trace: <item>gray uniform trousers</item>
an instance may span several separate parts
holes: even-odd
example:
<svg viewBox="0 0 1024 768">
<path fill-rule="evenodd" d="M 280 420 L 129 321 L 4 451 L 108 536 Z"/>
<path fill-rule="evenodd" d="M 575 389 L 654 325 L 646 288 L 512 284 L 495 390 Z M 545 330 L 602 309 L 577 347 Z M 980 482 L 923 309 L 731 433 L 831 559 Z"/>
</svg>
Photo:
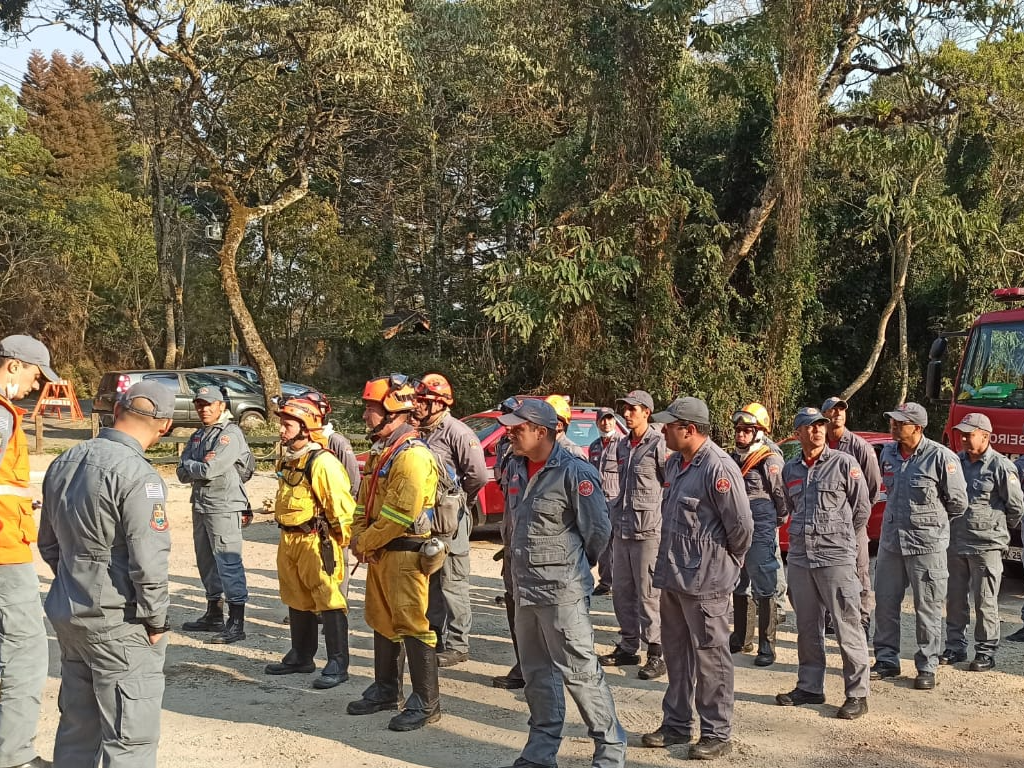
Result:
<svg viewBox="0 0 1024 768">
<path fill-rule="evenodd" d="M 856 570 L 861 586 L 860 597 L 860 620 L 862 627 L 870 627 L 872 612 L 875 606 L 875 595 L 872 589 L 870 566 L 869 536 L 866 527 L 858 531 Z"/>
<path fill-rule="evenodd" d="M 48 658 L 47 638 L 40 599 L 38 578 L 33 563 L 0 565 L 0 766 L 12 766 L 26 763 L 37 757 L 33 745 L 40 709 L 42 692 L 47 678 Z"/>
<path fill-rule="evenodd" d="M 430 576 L 427 618 L 430 625 L 441 630 L 440 638 L 446 649 L 464 653 L 469 653 L 469 641 L 472 625 L 472 611 L 470 595 L 470 514 L 461 516 L 456 536 L 448 542 L 450 549 L 441 569 Z"/>
<path fill-rule="evenodd" d="M 869 653 L 862 625 L 860 600 L 861 584 L 854 564 L 809 568 L 789 563 L 789 585 L 797 623 L 798 676 L 797 688 L 815 694 L 823 694 L 826 669 L 825 640 L 825 611 L 831 614 L 843 662 L 843 674 L 846 697 L 866 697 L 869 692 Z"/>
<path fill-rule="evenodd" d="M 730 596 L 706 600 L 695 599 L 670 590 L 661 590 L 661 612 L 664 623 L 663 635 L 669 683 L 663 701 L 663 726 L 679 734 L 692 734 L 694 719 L 694 704 L 700 720 L 700 735 L 728 740 L 731 736 L 734 704 L 734 664 L 728 645 L 730 630 Z"/>
<path fill-rule="evenodd" d="M 163 667 L 167 644 L 166 634 L 154 646 L 150 644 L 143 627 L 137 626 L 128 636 L 101 642 L 90 642 L 84 634 L 69 627 L 58 627 L 57 633 L 61 648 L 61 684 L 58 701 L 61 716 L 54 747 L 54 765 L 63 768 L 94 768 L 97 764 L 103 768 L 155 768 L 160 731 L 160 719 L 164 687 Z"/>
<path fill-rule="evenodd" d="M 618 644 L 626 653 L 635 653 L 640 649 L 641 641 L 647 644 L 656 643 L 661 644 L 660 590 L 653 586 L 653 576 L 658 554 L 660 542 L 657 538 L 646 539 L 616 538 L 614 543 L 613 576 L 613 608 L 620 627 L 621 638 Z"/>
<path fill-rule="evenodd" d="M 595 744 L 592 768 L 623 768 L 626 756 L 626 734 L 617 717 L 612 694 L 594 649 L 594 635 L 586 597 L 574 602 L 558 605 L 517 605 L 515 621 L 525 687 L 525 695 L 530 711 L 528 740 L 515 766 L 555 766 L 565 718 L 565 699 L 563 685 L 574 700 Z"/>
<path fill-rule="evenodd" d="M 198 512 L 193 509 L 193 538 L 197 565 L 208 601 L 217 601 L 223 596 L 227 603 L 244 604 L 248 598 L 246 578 L 242 560 L 243 537 L 241 531 L 241 512 Z"/>
<path fill-rule="evenodd" d="M 875 566 L 876 627 L 873 640 L 876 662 L 896 666 L 900 665 L 900 622 L 901 604 L 908 585 L 912 590 L 916 621 L 916 636 L 917 650 L 914 657 L 918 672 L 936 672 L 942 643 L 942 619 L 947 590 L 948 571 L 945 551 L 916 555 L 904 555 L 880 547 Z"/>
<path fill-rule="evenodd" d="M 1003 567 L 1001 550 L 992 550 L 963 556 L 948 551 L 948 571 L 949 575 L 947 600 L 946 647 L 953 650 L 966 651 L 968 646 L 966 629 L 970 621 L 970 602 L 974 603 L 976 618 L 974 637 L 976 653 L 994 655 L 1000 641 L 1000 624 L 998 598 Z"/>
</svg>

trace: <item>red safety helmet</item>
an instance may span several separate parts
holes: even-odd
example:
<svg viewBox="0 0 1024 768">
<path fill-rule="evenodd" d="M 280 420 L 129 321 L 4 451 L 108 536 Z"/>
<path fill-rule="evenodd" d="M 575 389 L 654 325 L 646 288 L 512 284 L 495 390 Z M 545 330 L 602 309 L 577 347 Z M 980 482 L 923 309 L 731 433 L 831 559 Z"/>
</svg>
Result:
<svg viewBox="0 0 1024 768">
<path fill-rule="evenodd" d="M 450 408 L 454 403 L 454 394 L 450 383 L 443 375 L 436 373 L 430 373 L 423 376 L 421 380 L 416 383 L 415 390 L 417 399 L 440 401 Z"/>
<path fill-rule="evenodd" d="M 387 413 L 411 412 L 414 408 L 415 390 L 409 381 L 408 377 L 402 374 L 393 374 L 389 376 L 372 379 L 366 382 L 362 396 L 363 402 L 376 402 L 381 404 Z"/>
</svg>

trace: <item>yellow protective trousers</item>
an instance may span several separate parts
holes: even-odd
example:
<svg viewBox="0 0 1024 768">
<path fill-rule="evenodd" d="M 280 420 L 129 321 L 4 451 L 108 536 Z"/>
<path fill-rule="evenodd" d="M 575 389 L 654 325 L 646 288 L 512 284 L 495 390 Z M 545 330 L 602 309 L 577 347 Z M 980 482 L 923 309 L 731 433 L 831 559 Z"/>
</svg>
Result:
<svg viewBox="0 0 1024 768">
<path fill-rule="evenodd" d="M 431 646 L 436 644 L 436 635 L 430 628 L 426 615 L 428 600 L 429 578 L 419 570 L 419 552 L 379 550 L 379 562 L 369 563 L 366 581 L 365 616 L 368 625 L 379 634 L 397 643 L 406 637 L 413 637 Z"/>
<path fill-rule="evenodd" d="M 347 610 L 347 603 L 341 588 L 345 567 L 342 549 L 334 535 L 329 538 L 334 552 L 335 566 L 333 573 L 329 574 L 325 571 L 320 551 L 320 539 L 316 532 L 306 534 L 281 530 L 277 555 L 277 563 L 279 586 L 281 600 L 290 608 L 303 611 Z"/>
</svg>

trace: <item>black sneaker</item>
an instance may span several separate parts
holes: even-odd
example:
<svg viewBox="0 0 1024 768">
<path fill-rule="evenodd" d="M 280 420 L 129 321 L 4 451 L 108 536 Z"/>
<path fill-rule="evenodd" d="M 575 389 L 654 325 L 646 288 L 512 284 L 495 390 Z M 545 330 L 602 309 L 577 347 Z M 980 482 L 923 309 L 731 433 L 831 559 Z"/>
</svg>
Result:
<svg viewBox="0 0 1024 768">
<path fill-rule="evenodd" d="M 638 665 L 641 659 L 639 655 L 635 653 L 629 653 L 622 650 L 617 644 L 612 652 L 598 657 L 601 666 L 625 666 Z"/>
<path fill-rule="evenodd" d="M 957 651 L 946 648 L 939 656 L 939 665 L 950 665 L 961 662 L 966 661 L 967 657 L 966 651 Z"/>
<path fill-rule="evenodd" d="M 807 704 L 823 704 L 826 697 L 822 694 L 815 694 L 795 687 L 791 692 L 777 694 L 776 701 L 780 706 L 799 706 Z"/>
<path fill-rule="evenodd" d="M 648 655 L 647 662 L 638 671 L 638 678 L 646 680 L 655 679 L 664 675 L 667 671 L 665 663 L 661 655 Z"/>
<path fill-rule="evenodd" d="M 839 719 L 852 720 L 860 717 L 868 712 L 867 697 L 847 697 L 845 703 L 838 709 L 837 716 Z"/>
<path fill-rule="evenodd" d="M 692 760 L 707 760 L 730 754 L 732 751 L 732 743 L 727 740 L 712 737 L 702 736 L 698 742 L 690 746 L 688 757 Z"/>
<path fill-rule="evenodd" d="M 1024 642 L 1024 627 L 1020 628 L 1006 637 L 1005 639 L 1014 642 Z"/>
<path fill-rule="evenodd" d="M 650 748 L 663 748 L 678 744 L 689 744 L 692 740 L 692 736 L 687 733 L 681 733 L 662 725 L 656 731 L 644 734 L 641 739 L 642 746 Z"/>
<path fill-rule="evenodd" d="M 593 596 L 604 596 L 612 594 L 612 587 L 608 585 L 598 585 L 593 591 Z"/>
<path fill-rule="evenodd" d="M 878 680 L 895 677 L 899 676 L 901 671 L 899 666 L 881 662 L 877 662 L 870 668 L 870 680 Z"/>
</svg>

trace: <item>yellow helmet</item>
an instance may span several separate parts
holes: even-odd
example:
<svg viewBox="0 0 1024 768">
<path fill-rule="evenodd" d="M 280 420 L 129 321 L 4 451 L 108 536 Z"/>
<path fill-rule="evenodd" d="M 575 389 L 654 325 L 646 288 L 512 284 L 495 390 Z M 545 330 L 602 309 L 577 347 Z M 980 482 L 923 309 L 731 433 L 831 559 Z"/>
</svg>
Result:
<svg viewBox="0 0 1024 768">
<path fill-rule="evenodd" d="M 567 426 L 571 420 L 571 408 L 566 396 L 554 394 L 547 397 L 544 401 L 552 406 L 556 413 L 557 418 Z"/>
<path fill-rule="evenodd" d="M 733 414 L 732 419 L 734 426 L 755 426 L 762 430 L 766 433 L 770 433 L 771 421 L 767 410 L 761 403 L 753 402 L 748 404 Z"/>
</svg>

